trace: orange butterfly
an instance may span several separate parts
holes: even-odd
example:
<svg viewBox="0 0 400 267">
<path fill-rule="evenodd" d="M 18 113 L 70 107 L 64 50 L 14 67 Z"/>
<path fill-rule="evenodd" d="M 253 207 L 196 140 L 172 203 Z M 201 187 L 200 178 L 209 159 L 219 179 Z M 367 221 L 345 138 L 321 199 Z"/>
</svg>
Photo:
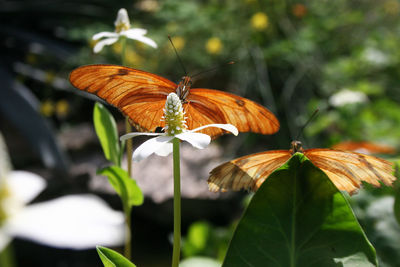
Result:
<svg viewBox="0 0 400 267">
<path fill-rule="evenodd" d="M 376 157 L 353 152 L 348 152 L 330 149 L 303 149 L 300 141 L 292 141 L 290 150 L 280 150 L 268 151 L 245 156 L 225 163 L 215 168 L 211 171 L 208 181 L 210 191 L 214 192 L 231 190 L 249 189 L 256 191 L 270 174 L 285 163 L 294 153 L 299 152 L 304 154 L 314 165 L 322 170 L 339 190 L 346 191 L 352 194 L 360 187 L 362 181 L 367 182 L 379 188 L 381 182 L 387 185 L 391 185 L 396 178 L 392 175 L 392 163 Z"/>
<path fill-rule="evenodd" d="M 182 101 L 187 118 L 186 122 L 189 129 L 193 129 L 210 123 L 229 123 L 237 127 L 240 132 L 250 131 L 263 134 L 273 134 L 279 130 L 279 123 L 275 116 L 266 108 L 252 101 L 233 94 L 216 90 L 199 88 L 191 89 L 191 77 L 184 76 L 178 85 L 162 77 L 143 71 L 116 65 L 90 65 L 77 68 L 70 73 L 70 80 L 72 85 L 79 89 L 95 94 L 120 110 L 124 115 L 128 116 L 132 124 L 140 131 L 155 131 L 157 127 L 164 127 L 165 123 L 161 120 L 167 95 L 172 92 L 176 93 Z M 224 133 L 223 129 L 215 128 L 206 128 L 202 132 L 214 138 Z"/>
<path fill-rule="evenodd" d="M 394 154 L 396 151 L 396 149 L 390 146 L 383 145 L 365 141 L 361 142 L 345 141 L 347 142 L 342 142 L 332 146 L 332 148 L 342 150 L 346 150 L 358 152 L 368 154 Z"/>
</svg>

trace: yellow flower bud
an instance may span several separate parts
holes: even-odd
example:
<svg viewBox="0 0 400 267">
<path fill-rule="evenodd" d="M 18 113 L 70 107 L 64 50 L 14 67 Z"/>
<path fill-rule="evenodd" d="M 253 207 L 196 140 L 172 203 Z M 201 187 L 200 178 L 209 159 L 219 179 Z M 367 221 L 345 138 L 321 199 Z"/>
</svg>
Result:
<svg viewBox="0 0 400 267">
<path fill-rule="evenodd" d="M 261 12 L 256 12 L 251 18 L 251 24 L 253 28 L 260 31 L 265 29 L 268 27 L 269 21 L 268 17 L 265 13 Z"/>
<path fill-rule="evenodd" d="M 223 45 L 220 39 L 216 37 L 213 37 L 209 39 L 206 44 L 206 49 L 208 53 L 213 54 L 219 54 L 221 51 L 223 47 Z"/>
<path fill-rule="evenodd" d="M 177 51 L 178 51 L 182 50 L 185 45 L 185 41 L 186 42 L 184 38 L 179 36 L 175 36 L 171 38 L 174 45 Z"/>
<path fill-rule="evenodd" d="M 69 103 L 65 100 L 59 100 L 56 104 L 55 108 L 57 116 L 61 118 L 65 118 L 69 111 Z"/>
<path fill-rule="evenodd" d="M 48 117 L 52 116 L 54 112 L 54 106 L 52 101 L 48 100 L 47 100 L 43 102 L 42 101 L 40 108 L 40 113 L 45 116 Z"/>
</svg>

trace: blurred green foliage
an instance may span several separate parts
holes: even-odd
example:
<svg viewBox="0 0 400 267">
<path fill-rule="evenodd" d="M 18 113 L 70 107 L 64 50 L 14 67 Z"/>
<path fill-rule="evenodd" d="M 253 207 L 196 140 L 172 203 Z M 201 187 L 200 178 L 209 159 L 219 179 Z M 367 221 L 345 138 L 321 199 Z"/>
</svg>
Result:
<svg viewBox="0 0 400 267">
<path fill-rule="evenodd" d="M 39 98 L 56 100 L 67 97 L 71 106 L 69 114 L 62 119 L 62 124 L 80 120 L 85 117 L 74 110 L 87 110 L 86 102 L 79 98 L 73 99 L 68 95 L 54 89 L 55 78 L 67 79 L 67 72 L 76 66 L 93 63 L 120 63 L 118 52 L 121 48 L 118 44 L 105 48 L 99 55 L 92 52 L 94 43 L 91 38 L 96 32 L 113 31 L 113 24 L 119 7 L 127 8 L 133 26 L 147 29 L 149 37 L 154 39 L 160 47 L 156 50 L 134 41 L 128 40 L 127 62 L 130 66 L 152 72 L 176 81 L 184 74 L 167 38 L 170 34 L 190 75 L 217 65 L 223 65 L 219 70 L 196 77 L 195 87 L 207 87 L 234 92 L 264 104 L 278 116 L 282 125 L 281 131 L 273 137 L 269 137 L 247 134 L 237 140 L 242 140 L 235 150 L 239 153 L 254 149 L 259 142 L 265 143 L 265 149 L 272 147 L 286 148 L 301 126 L 314 109 L 321 108 L 320 116 L 306 129 L 305 138 L 308 146 L 328 146 L 343 140 L 364 140 L 380 142 L 398 147 L 400 88 L 399 84 L 400 42 L 400 4 L 398 0 L 367 1 L 343 0 L 331 2 L 321 1 L 233 0 L 181 1 L 177 0 L 161 1 L 152 0 L 108 2 L 103 0 L 91 1 L 68 1 L 43 4 L 39 1 L 30 0 L 15 6 L 12 13 L 9 3 L 0 9 L 4 22 L 0 30 L 4 36 L 2 44 L 7 50 L 6 62 L 23 63 L 50 74 L 52 78 L 38 80 L 14 67 L 17 77 L 29 85 Z M 346 104 L 346 99 L 341 100 L 342 104 L 333 105 L 330 98 L 344 89 L 365 94 L 367 100 L 361 103 Z M 235 65 L 226 67 L 222 64 L 232 60 L 236 61 Z M 63 90 L 78 92 L 67 85 Z M 238 148 L 245 142 L 248 148 Z"/>
</svg>

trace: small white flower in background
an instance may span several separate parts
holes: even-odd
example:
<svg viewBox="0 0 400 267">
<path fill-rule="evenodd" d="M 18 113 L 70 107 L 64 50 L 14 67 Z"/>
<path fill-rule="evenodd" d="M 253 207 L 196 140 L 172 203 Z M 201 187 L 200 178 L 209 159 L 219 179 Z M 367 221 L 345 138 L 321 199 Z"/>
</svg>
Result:
<svg viewBox="0 0 400 267">
<path fill-rule="evenodd" d="M 0 134 L 0 252 L 10 243 L 13 237 L 18 237 L 27 239 L 54 247 L 74 249 L 83 249 L 94 248 L 98 245 L 111 246 L 118 246 L 124 244 L 124 217 L 122 212 L 112 210 L 103 200 L 93 195 L 72 195 L 60 197 L 52 200 L 26 205 L 42 192 L 46 185 L 45 179 L 35 174 L 24 171 L 11 171 L 9 160 L 5 145 Z"/>
<path fill-rule="evenodd" d="M 111 45 L 118 41 L 118 40 L 122 35 L 130 39 L 136 40 L 146 44 L 155 48 L 157 48 L 157 44 L 151 39 L 145 36 L 148 30 L 139 28 L 131 28 L 130 21 L 126 9 L 121 8 L 118 13 L 117 18 L 115 22 L 115 32 L 101 32 L 96 34 L 91 38 L 94 40 L 98 40 L 104 38 L 103 40 L 98 41 L 94 47 L 94 53 L 100 52 L 105 45 Z"/>
<path fill-rule="evenodd" d="M 164 119 L 166 124 L 164 133 L 143 133 L 139 132 L 131 133 L 121 136 L 121 141 L 137 136 L 143 135 L 154 136 L 158 136 L 145 142 L 136 149 L 133 154 L 133 161 L 139 161 L 149 156 L 154 153 L 160 156 L 168 156 L 172 151 L 173 147 L 171 141 L 176 138 L 189 143 L 196 148 L 203 149 L 208 146 L 212 139 L 208 135 L 196 132 L 209 127 L 217 127 L 237 135 L 238 131 L 236 127 L 230 124 L 211 124 L 199 127 L 192 130 L 188 130 L 185 121 L 184 113 L 180 99 L 175 93 L 170 93 L 167 98 L 164 110 Z"/>
<path fill-rule="evenodd" d="M 384 66 L 388 64 L 390 61 L 390 59 L 388 55 L 386 54 L 381 50 L 372 47 L 368 47 L 370 48 L 365 49 L 362 55 L 364 59 L 365 60 L 370 63 L 373 64 L 380 66 Z"/>
<path fill-rule="evenodd" d="M 365 94 L 361 92 L 345 89 L 336 93 L 329 98 L 329 102 L 332 106 L 336 107 L 340 107 L 348 104 L 363 103 L 367 102 L 368 98 Z"/>
</svg>

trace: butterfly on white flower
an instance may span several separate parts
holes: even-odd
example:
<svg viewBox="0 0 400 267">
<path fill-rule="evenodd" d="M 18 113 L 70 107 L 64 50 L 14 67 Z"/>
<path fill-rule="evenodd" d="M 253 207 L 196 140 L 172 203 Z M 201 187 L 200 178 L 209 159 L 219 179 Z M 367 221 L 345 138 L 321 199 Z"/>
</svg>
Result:
<svg viewBox="0 0 400 267">
<path fill-rule="evenodd" d="M 202 133 L 198 133 L 196 132 L 209 127 L 216 127 L 232 133 L 238 136 L 238 131 L 236 127 L 230 124 L 211 124 L 202 126 L 192 130 L 188 130 L 185 121 L 184 113 L 180 99 L 175 93 L 170 93 L 167 98 L 164 110 L 164 118 L 165 122 L 164 133 L 145 133 L 139 132 L 129 133 L 120 137 L 121 141 L 137 136 L 143 135 L 152 136 L 158 136 L 145 142 L 136 149 L 133 154 L 133 161 L 139 161 L 149 156 L 154 153 L 160 156 L 168 156 L 172 151 L 173 147 L 171 141 L 176 138 L 189 143 L 196 148 L 203 149 L 208 146 L 211 141 L 211 137 Z"/>
</svg>

